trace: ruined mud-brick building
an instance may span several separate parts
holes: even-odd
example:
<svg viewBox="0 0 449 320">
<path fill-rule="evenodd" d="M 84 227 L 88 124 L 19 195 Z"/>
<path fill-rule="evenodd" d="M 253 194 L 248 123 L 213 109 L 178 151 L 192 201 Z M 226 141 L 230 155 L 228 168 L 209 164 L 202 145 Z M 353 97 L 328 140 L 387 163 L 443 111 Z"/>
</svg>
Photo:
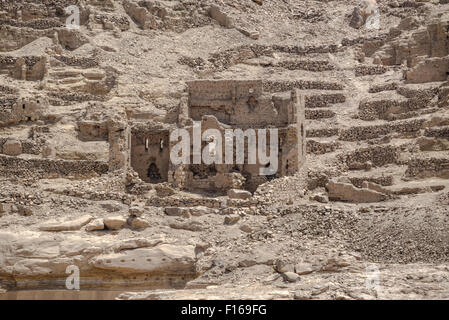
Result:
<svg viewBox="0 0 449 320">
<path fill-rule="evenodd" d="M 261 80 L 199 80 L 188 82 L 188 94 L 181 99 L 179 110 L 177 125 L 134 125 L 131 131 L 130 164 L 143 181 L 153 183 L 168 182 L 181 189 L 214 192 L 224 192 L 232 188 L 242 188 L 253 191 L 261 184 L 272 178 L 293 174 L 298 171 L 304 161 L 305 155 L 304 100 L 294 91 L 276 94 L 264 93 Z M 253 164 L 248 161 L 248 142 L 253 143 L 245 137 L 244 164 L 225 164 L 225 129 L 254 129 L 258 141 L 259 129 L 267 129 L 265 143 L 270 151 L 270 129 L 278 129 L 278 157 L 276 173 L 261 176 L 260 169 L 270 167 L 270 163 L 260 163 L 259 156 Z M 195 163 L 194 158 L 200 152 L 191 145 L 189 164 L 174 165 L 170 160 L 171 149 L 179 141 L 170 141 L 170 132 L 178 127 L 186 129 L 192 137 L 195 133 L 193 128 L 200 126 L 202 135 L 207 129 L 216 129 L 221 133 L 220 142 L 223 162 L 209 164 Z M 237 142 L 234 136 L 232 145 L 235 160 Z M 201 152 L 211 141 L 202 141 Z"/>
</svg>

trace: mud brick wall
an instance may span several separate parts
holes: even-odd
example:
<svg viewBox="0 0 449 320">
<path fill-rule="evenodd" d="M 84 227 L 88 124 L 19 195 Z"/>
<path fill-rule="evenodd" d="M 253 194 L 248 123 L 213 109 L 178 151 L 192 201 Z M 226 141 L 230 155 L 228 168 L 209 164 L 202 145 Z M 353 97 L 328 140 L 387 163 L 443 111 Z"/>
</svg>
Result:
<svg viewBox="0 0 449 320">
<path fill-rule="evenodd" d="M 372 182 L 378 184 L 382 186 L 392 186 L 393 184 L 393 176 L 389 175 L 390 176 L 370 177 L 353 177 L 349 178 L 349 179 L 353 185 L 360 188 L 362 187 L 362 183 L 366 181 L 368 182 Z"/>
<path fill-rule="evenodd" d="M 228 199 L 226 203 L 228 205 L 226 206 L 237 208 L 249 207 L 258 205 L 258 200 L 256 199 L 245 200 L 235 199 Z"/>
<path fill-rule="evenodd" d="M 398 163 L 399 155 L 399 148 L 391 146 L 377 146 L 373 147 L 363 148 L 350 153 L 346 155 L 345 163 L 349 166 L 355 163 L 364 163 L 368 161 L 372 162 L 373 166 L 383 166 L 387 164 L 394 164 Z"/>
<path fill-rule="evenodd" d="M 28 177 L 32 175 L 44 177 L 48 174 L 55 174 L 59 176 L 83 176 L 90 175 L 94 173 L 99 174 L 105 174 L 108 170 L 108 166 L 106 162 L 98 161 L 78 161 L 60 160 L 38 159 L 25 159 L 0 155 L 0 172 L 2 175 L 9 176 Z"/>
<path fill-rule="evenodd" d="M 340 135 L 339 139 L 343 141 L 358 141 L 372 139 L 387 135 L 392 133 L 405 134 L 415 133 L 419 132 L 423 125 L 426 120 L 420 119 L 418 120 L 405 121 L 396 123 L 391 123 L 383 125 L 369 126 L 355 127 L 348 129 L 340 131 Z"/>
<path fill-rule="evenodd" d="M 291 81 L 273 81 L 269 80 L 263 82 L 263 88 L 265 92 L 281 92 L 290 91 L 294 89 L 307 90 L 315 89 L 322 90 L 343 90 L 344 88 L 343 84 L 330 82 L 312 81 L 299 80 Z"/>
<path fill-rule="evenodd" d="M 327 129 L 310 129 L 306 131 L 306 135 L 308 138 L 311 137 L 329 137 L 333 136 L 338 135 L 339 131 L 339 129 L 337 128 L 331 128 Z"/>
<path fill-rule="evenodd" d="M 327 71 L 335 69 L 336 68 L 327 61 L 315 61 L 311 60 L 309 61 L 305 60 L 307 61 L 285 61 L 281 62 L 276 66 L 291 70 L 305 70 L 309 71 L 318 72 Z"/>
<path fill-rule="evenodd" d="M 306 96 L 306 108 L 315 108 L 328 107 L 330 103 L 331 104 L 343 103 L 347 100 L 346 99 L 345 95 L 341 93 L 335 93 L 331 94 L 324 94 L 312 95 Z"/>
<path fill-rule="evenodd" d="M 334 142 L 332 142 L 324 143 L 313 140 L 308 140 L 306 145 L 307 147 L 307 153 L 312 154 L 319 155 L 327 153 L 333 152 L 339 148 L 341 144 Z"/>
<path fill-rule="evenodd" d="M 171 207 L 169 206 L 178 207 L 188 207 L 203 206 L 211 208 L 222 208 L 222 201 L 218 199 L 210 198 L 211 199 L 203 198 L 197 198 L 199 199 L 191 198 L 174 198 L 168 197 L 164 198 L 154 197 L 147 201 L 146 205 L 150 206 L 161 207 Z"/>
<path fill-rule="evenodd" d="M 374 75 L 383 74 L 388 70 L 386 67 L 382 66 L 368 66 L 360 65 L 362 66 L 357 66 L 355 69 L 355 75 L 358 76 Z"/>
<path fill-rule="evenodd" d="M 426 128 L 424 135 L 427 137 L 444 138 L 449 139 L 449 127 L 447 126 L 443 127 L 440 127 Z"/>
<path fill-rule="evenodd" d="M 60 55 L 55 57 L 58 60 L 62 62 L 68 66 L 74 66 L 84 68 L 94 68 L 99 66 L 99 61 L 98 63 L 97 59 L 91 58 L 77 57 L 73 57 Z"/>
<path fill-rule="evenodd" d="M 428 177 L 434 177 L 449 178 L 449 159 L 445 158 L 431 158 L 429 159 L 413 159 L 409 161 L 407 170 L 405 171 L 406 176 L 411 177 L 423 178 Z"/>
<path fill-rule="evenodd" d="M 368 92 L 371 93 L 376 93 L 385 91 L 389 91 L 396 90 L 397 88 L 397 84 L 395 83 L 389 83 L 387 84 L 377 85 L 370 87 Z"/>
<path fill-rule="evenodd" d="M 405 101 L 389 100 L 382 100 L 365 102 L 361 102 L 359 106 L 359 116 L 361 119 L 371 121 L 369 120 L 381 119 L 388 120 L 389 113 L 390 115 L 392 110 L 396 110 L 395 113 L 404 113 L 424 108 L 430 103 L 431 97 L 423 96 L 418 96 Z"/>
<path fill-rule="evenodd" d="M 20 140 L 22 148 L 22 153 L 25 154 L 39 155 L 41 152 L 41 146 L 38 145 L 35 141 L 27 140 Z M 3 151 L 3 147 L 4 143 L 9 139 L 5 138 L 0 138 L 0 153 L 4 152 Z"/>
<path fill-rule="evenodd" d="M 305 112 L 305 118 L 310 120 L 314 119 L 331 118 L 335 116 L 336 114 L 334 111 L 330 110 L 314 110 L 306 109 Z"/>
<path fill-rule="evenodd" d="M 94 191 L 90 191 L 88 192 L 81 190 L 66 189 L 62 190 L 50 188 L 47 188 L 46 190 L 56 194 L 71 196 L 73 196 L 85 199 L 97 201 L 110 200 L 122 201 L 124 203 L 129 204 L 133 200 L 134 196 L 125 193 L 111 192 L 106 192 L 102 191 L 98 192 Z"/>
</svg>

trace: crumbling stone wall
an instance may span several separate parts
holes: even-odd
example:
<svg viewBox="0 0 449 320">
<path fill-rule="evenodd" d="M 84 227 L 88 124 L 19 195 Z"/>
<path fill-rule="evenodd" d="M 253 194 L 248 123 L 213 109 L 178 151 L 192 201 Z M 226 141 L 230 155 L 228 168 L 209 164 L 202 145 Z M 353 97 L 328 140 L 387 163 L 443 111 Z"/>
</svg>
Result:
<svg viewBox="0 0 449 320">
<path fill-rule="evenodd" d="M 41 119 L 45 117 L 48 106 L 48 101 L 45 96 L 39 95 L 34 96 L 30 95 L 24 95 L 20 97 L 8 108 L 3 108 L 2 112 L 0 112 L 0 126 L 4 126 L 12 124 L 17 124 L 21 122 L 31 121 L 35 121 Z"/>
<path fill-rule="evenodd" d="M 348 129 L 340 130 L 339 135 L 339 139 L 343 141 L 358 141 L 378 138 L 384 136 L 394 133 L 396 133 L 400 136 L 417 135 L 415 134 L 419 133 L 425 121 L 424 119 L 414 119 L 416 120 L 404 121 L 400 121 L 392 123 L 378 125 L 353 127 Z"/>
<path fill-rule="evenodd" d="M 186 108 L 182 108 L 182 119 L 192 137 L 193 131 L 193 121 L 201 124 L 201 134 L 207 129 L 217 129 L 220 133 L 224 145 L 225 139 L 224 133 L 226 129 L 243 129 L 274 128 L 278 129 L 279 148 L 278 153 L 278 172 L 272 176 L 266 176 L 260 175 L 261 164 L 258 158 L 255 164 L 248 164 L 248 142 L 245 142 L 245 164 L 214 164 L 210 165 L 200 164 L 182 165 L 170 168 L 169 177 L 170 182 L 182 188 L 223 192 L 231 188 L 244 188 L 253 191 L 261 184 L 274 177 L 293 174 L 300 168 L 304 161 L 306 151 L 305 146 L 304 110 L 305 100 L 303 96 L 297 95 L 297 91 L 269 94 L 264 91 L 263 82 L 259 80 L 198 80 L 188 82 L 188 99 Z M 270 150 L 269 137 L 266 138 L 267 150 Z M 222 148 L 222 158 L 225 159 L 225 148 Z M 236 142 L 233 146 L 236 155 Z M 202 149 L 208 143 L 203 142 Z M 190 119 L 190 124 L 185 118 Z"/>
<path fill-rule="evenodd" d="M 12 78 L 20 80 L 37 81 L 43 79 L 47 71 L 46 68 L 47 58 L 44 56 L 40 57 L 30 56 L 19 57 L 5 56 L 0 56 L 0 70 L 9 74 Z"/>
<path fill-rule="evenodd" d="M 241 128 L 249 127 L 254 128 L 262 128 L 268 125 L 271 125 L 279 127 L 294 123 L 296 118 L 295 110 L 295 106 L 291 101 L 291 94 L 287 93 L 274 95 L 270 94 L 265 94 L 263 90 L 263 85 L 261 80 L 241 80 L 237 81 L 233 80 L 199 80 L 197 81 L 188 82 L 190 116 L 193 120 L 200 121 L 203 115 L 213 115 L 222 123 Z"/>
<path fill-rule="evenodd" d="M 383 166 L 387 164 L 394 164 L 398 163 L 399 157 L 399 150 L 397 147 L 389 146 L 377 146 L 373 147 L 362 148 L 358 150 L 352 152 L 346 155 L 345 163 L 351 168 L 356 168 L 358 165 L 363 164 L 370 162 L 372 166 L 376 167 Z"/>
<path fill-rule="evenodd" d="M 410 83 L 418 83 L 440 81 L 446 80 L 449 74 L 449 36 L 449 20 L 436 20 L 430 22 L 425 28 L 416 30 L 409 38 L 398 37 L 391 42 L 386 44 L 378 51 L 373 55 L 374 59 L 374 63 L 386 65 L 400 65 L 404 63 L 410 68 L 405 74 L 406 80 Z M 401 34 L 399 28 L 397 33 Z"/>
<path fill-rule="evenodd" d="M 11 176 L 24 177 L 28 178 L 32 176 L 45 177 L 65 177 L 69 176 L 80 177 L 84 177 L 106 173 L 108 169 L 107 163 L 99 161 L 83 161 L 67 160 L 33 159 L 24 159 L 17 157 L 13 157 L 4 155 L 0 155 L 0 174 L 7 176 Z"/>
<path fill-rule="evenodd" d="M 408 167 L 405 174 L 408 177 L 424 178 L 431 177 L 439 177 L 445 179 L 449 179 L 449 160 L 446 158 L 435 158 L 421 159 L 411 159 L 408 164 Z"/>
<path fill-rule="evenodd" d="M 151 125 L 139 126 L 137 125 L 132 128 L 131 135 L 131 167 L 138 173 L 140 178 L 144 181 L 154 183 L 159 183 L 168 181 L 168 176 L 170 160 L 170 153 L 169 130 L 166 128 L 155 128 Z"/>
<path fill-rule="evenodd" d="M 109 171 L 122 170 L 128 170 L 130 163 L 130 128 L 127 122 L 123 119 L 110 119 L 108 122 L 108 130 L 109 152 Z"/>
</svg>

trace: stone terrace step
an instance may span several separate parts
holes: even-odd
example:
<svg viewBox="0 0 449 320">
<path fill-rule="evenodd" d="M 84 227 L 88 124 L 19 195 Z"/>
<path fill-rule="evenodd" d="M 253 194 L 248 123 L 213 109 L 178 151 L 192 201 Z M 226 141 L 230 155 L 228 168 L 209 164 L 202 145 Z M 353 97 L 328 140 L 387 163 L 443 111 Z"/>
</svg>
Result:
<svg viewBox="0 0 449 320">
<path fill-rule="evenodd" d="M 443 126 L 439 127 L 436 127 L 426 128 L 424 134 L 426 137 L 443 138 L 449 139 L 449 126 Z"/>
<path fill-rule="evenodd" d="M 374 167 L 368 171 L 349 171 L 347 176 L 349 179 L 355 186 L 360 187 L 364 181 L 373 182 L 378 184 L 382 186 L 390 186 L 394 184 L 400 177 L 404 176 L 406 170 L 405 166 L 391 164 L 386 166 L 380 167 Z"/>
<path fill-rule="evenodd" d="M 324 90 L 343 90 L 344 86 L 341 83 L 320 81 L 314 80 L 315 81 L 307 80 L 267 80 L 263 82 L 264 91 L 273 93 L 274 92 L 281 92 L 290 91 L 294 89 L 309 90 L 309 89 Z"/>
<path fill-rule="evenodd" d="M 77 77 L 81 75 L 83 71 L 78 69 L 59 68 L 56 70 L 50 70 L 49 75 L 51 77 L 58 78 L 62 78 Z"/>
<path fill-rule="evenodd" d="M 414 112 L 429 106 L 433 96 L 429 95 L 418 96 L 408 99 L 397 94 L 392 96 L 391 93 L 389 98 L 374 99 L 360 102 L 359 107 L 359 118 L 363 120 L 370 121 L 377 119 L 391 120 L 399 114 Z"/>
<path fill-rule="evenodd" d="M 318 137 L 327 137 L 338 136 L 339 132 L 339 128 L 335 127 L 331 127 L 329 128 L 315 128 L 306 130 L 306 134 L 307 138 Z"/>
<path fill-rule="evenodd" d="M 392 194 L 401 195 L 417 194 L 421 193 L 436 192 L 446 189 L 449 185 L 449 181 L 442 179 L 437 179 L 433 178 L 435 179 L 431 179 L 423 181 L 409 181 L 405 182 L 401 181 L 400 183 L 384 188 Z"/>
<path fill-rule="evenodd" d="M 327 109 L 306 109 L 305 112 L 305 118 L 309 120 L 313 120 L 327 118 L 332 118 L 336 116 L 336 114 L 334 111 Z"/>
<path fill-rule="evenodd" d="M 335 104 L 342 103 L 346 102 L 346 96 L 342 93 L 320 93 L 318 94 L 311 94 L 313 95 L 306 94 L 305 103 L 305 107 L 308 108 L 318 108 L 329 107 L 330 104 Z"/>
<path fill-rule="evenodd" d="M 417 155 L 412 158 L 408 161 L 408 167 L 405 174 L 408 178 L 419 178 L 438 177 L 446 179 L 449 179 L 449 152 L 445 151 L 443 152 L 434 152 Z"/>
<path fill-rule="evenodd" d="M 358 126 L 347 129 L 340 130 L 339 135 L 339 139 L 343 141 L 359 141 L 378 138 L 386 135 L 393 134 L 397 134 L 404 137 L 413 136 L 417 134 L 421 129 L 426 120 L 424 119 L 413 119 L 415 120 L 397 121 L 378 125 L 364 126 Z"/>
<path fill-rule="evenodd" d="M 360 148 L 359 148 L 348 153 L 341 154 L 340 156 L 346 164 L 350 170 L 365 170 L 370 169 L 373 167 L 381 167 L 387 165 L 400 163 L 400 158 L 401 146 L 385 145 L 378 145 Z"/>
<path fill-rule="evenodd" d="M 307 153 L 310 154 L 320 155 L 333 152 L 340 148 L 340 143 L 333 141 L 319 141 L 312 139 L 307 139 L 306 143 Z"/>
</svg>

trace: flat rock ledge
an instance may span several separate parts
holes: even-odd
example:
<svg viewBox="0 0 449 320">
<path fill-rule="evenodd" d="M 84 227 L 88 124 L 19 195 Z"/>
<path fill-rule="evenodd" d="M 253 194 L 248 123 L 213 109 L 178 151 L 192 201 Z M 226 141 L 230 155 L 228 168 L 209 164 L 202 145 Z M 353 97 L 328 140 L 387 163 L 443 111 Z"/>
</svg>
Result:
<svg viewBox="0 0 449 320">
<path fill-rule="evenodd" d="M 191 245 L 176 244 L 173 240 L 160 236 L 149 238 L 118 239 L 80 236 L 72 233 L 53 233 L 33 231 L 15 233 L 11 232 L 0 232 L 0 277 L 4 286 L 9 290 L 20 289 L 65 288 L 68 267 L 77 267 L 80 272 L 80 287 L 85 288 L 103 288 L 116 287 L 120 288 L 145 286 L 147 288 L 181 288 L 189 281 L 197 277 L 195 247 Z M 76 227 L 87 223 L 89 219 L 85 218 L 77 223 Z M 53 230 L 61 227 L 49 224 L 46 229 Z M 68 231 L 74 225 L 63 225 Z"/>
</svg>

